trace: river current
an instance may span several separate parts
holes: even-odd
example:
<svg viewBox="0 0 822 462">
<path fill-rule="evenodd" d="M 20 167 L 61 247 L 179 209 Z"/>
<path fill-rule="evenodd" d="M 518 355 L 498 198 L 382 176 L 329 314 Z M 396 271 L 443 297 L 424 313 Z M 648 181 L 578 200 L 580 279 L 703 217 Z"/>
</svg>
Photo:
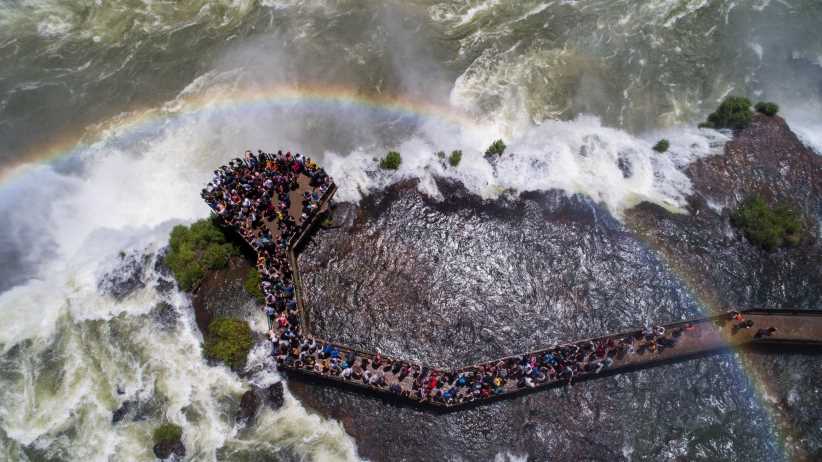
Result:
<svg viewBox="0 0 822 462">
<path fill-rule="evenodd" d="M 321 327 L 349 342 L 439 363 L 478 360 L 547 342 L 605 332 L 652 320 L 696 316 L 707 310 L 698 294 L 625 224 L 626 211 L 643 200 L 683 214 L 694 185 L 683 170 L 694 161 L 720 153 L 729 135 L 694 127 L 728 93 L 778 101 L 792 129 L 811 147 L 822 153 L 822 6 L 816 1 L 601 0 L 551 1 L 369 1 L 259 0 L 157 2 L 141 0 L 0 0 L 0 297 L 0 461 L 151 460 L 151 431 L 162 420 L 181 424 L 190 460 L 388 460 L 392 443 L 403 460 L 784 460 L 819 451 L 818 383 L 798 371 L 814 367 L 808 358 L 764 362 L 783 395 L 768 396 L 735 355 L 581 385 L 461 414 L 435 416 L 308 384 L 286 384 L 286 405 L 278 411 L 265 410 L 251 429 L 233 422 L 240 396 L 250 382 L 263 386 L 284 378 L 270 369 L 244 378 L 204 361 L 189 297 L 173 288 L 157 262 L 173 225 L 208 216 L 198 193 L 213 169 L 246 149 L 292 149 L 314 156 L 337 181 L 343 228 L 323 232 L 308 250 L 313 304 L 341 308 L 325 315 Z M 460 317 L 456 326 L 430 319 L 413 341 L 399 342 L 403 326 L 391 326 L 391 306 L 411 308 L 423 300 Z M 391 148 L 402 152 L 403 163 L 396 173 L 378 171 L 375 160 Z M 514 154 L 491 164 L 482 157 L 486 146 L 501 137 Z M 458 169 L 449 167 L 434 153 L 462 149 L 464 159 Z M 799 407 L 791 422 L 774 422 L 774 406 Z M 137 403 L 126 419 L 113 424 L 112 413 L 126 401 Z M 501 289 L 518 274 L 528 275 L 517 293 Z M 249 358 L 249 369 L 268 360 L 262 345 Z M 664 157 L 650 149 L 663 136 L 672 142 Z M 128 294 L 119 297 L 109 281 L 129 281 Z M 374 306 L 368 313 L 348 312 L 362 302 Z M 548 418 L 534 409 L 557 408 Z M 371 294 L 360 280 L 381 288 Z M 489 425 L 516 420 L 510 428 Z"/>
</svg>

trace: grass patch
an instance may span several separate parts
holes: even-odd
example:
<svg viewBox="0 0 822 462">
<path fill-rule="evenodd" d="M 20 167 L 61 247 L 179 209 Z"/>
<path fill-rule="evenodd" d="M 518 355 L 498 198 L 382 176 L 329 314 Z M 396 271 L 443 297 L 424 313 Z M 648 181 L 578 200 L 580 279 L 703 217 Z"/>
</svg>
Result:
<svg viewBox="0 0 822 462">
<path fill-rule="evenodd" d="M 506 146 L 504 142 L 500 138 L 491 144 L 485 152 L 485 156 L 488 157 L 500 156 L 505 152 Z"/>
<path fill-rule="evenodd" d="M 210 323 L 208 327 L 208 334 L 205 340 L 205 356 L 210 359 L 221 361 L 234 369 L 240 369 L 245 363 L 247 355 L 252 346 L 253 342 L 251 331 L 247 322 L 241 320 L 226 318 L 218 318 Z"/>
<path fill-rule="evenodd" d="M 399 152 L 395 151 L 389 151 L 385 157 L 379 161 L 379 168 L 386 170 L 397 170 L 402 162 L 401 156 Z"/>
<path fill-rule="evenodd" d="M 723 100 L 717 110 L 709 115 L 706 122 L 699 124 L 700 128 L 707 128 L 720 129 L 724 128 L 731 129 L 742 129 L 748 127 L 752 121 L 751 102 L 747 98 L 734 96 L 729 96 Z"/>
<path fill-rule="evenodd" d="M 259 272 L 256 268 L 251 268 L 248 272 L 244 281 L 244 288 L 247 293 L 255 298 L 258 303 L 260 304 L 264 303 L 265 299 L 264 295 L 260 286 L 261 280 Z"/>
<path fill-rule="evenodd" d="M 182 436 L 182 428 L 178 425 L 170 423 L 166 423 L 156 428 L 153 433 L 154 444 L 156 445 L 162 443 L 172 443 L 180 440 Z"/>
<path fill-rule="evenodd" d="M 213 219 L 202 219 L 189 226 L 179 225 L 173 228 L 170 238 L 170 248 L 164 259 L 166 264 L 172 271 L 181 289 L 185 291 L 191 290 L 203 277 L 207 271 L 225 268 L 231 256 L 239 254 L 239 250 L 232 244 L 227 242 L 225 234 L 215 223 Z"/>
<path fill-rule="evenodd" d="M 670 145 L 669 141 L 666 139 L 660 139 L 652 148 L 653 150 L 659 153 L 663 153 L 665 152 L 669 149 Z"/>
<path fill-rule="evenodd" d="M 460 150 L 455 150 L 453 151 L 452 151 L 448 158 L 448 160 L 449 164 L 453 167 L 457 167 L 461 161 L 462 157 L 462 151 Z"/>
<path fill-rule="evenodd" d="M 779 106 L 772 102 L 758 102 L 755 106 L 755 110 L 758 112 L 771 117 L 775 116 L 779 111 Z"/>
<path fill-rule="evenodd" d="M 798 245 L 802 239 L 803 224 L 800 214 L 787 205 L 769 206 L 760 196 L 751 196 L 741 203 L 731 216 L 731 224 L 739 229 L 751 243 L 764 249 L 770 251 L 778 248 Z"/>
</svg>

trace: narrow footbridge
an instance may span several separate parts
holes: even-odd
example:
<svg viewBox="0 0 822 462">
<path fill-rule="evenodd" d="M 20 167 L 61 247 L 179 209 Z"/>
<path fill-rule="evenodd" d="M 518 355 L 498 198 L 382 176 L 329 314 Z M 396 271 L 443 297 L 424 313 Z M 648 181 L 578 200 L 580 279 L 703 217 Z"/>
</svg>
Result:
<svg viewBox="0 0 822 462">
<path fill-rule="evenodd" d="M 286 163 L 269 155 L 263 162 L 251 163 L 256 167 L 237 167 L 231 171 L 232 176 L 274 176 L 280 181 L 283 174 L 266 171 L 274 163 L 274 172 L 288 170 L 288 184 L 286 200 L 267 191 L 272 203 L 288 204 L 278 208 L 277 219 L 265 219 L 263 227 L 251 225 L 251 220 L 228 216 L 222 204 L 208 203 L 261 255 L 270 256 L 257 261 L 261 273 L 278 275 L 280 287 L 293 288 L 285 292 L 292 301 L 291 308 L 281 308 L 281 317 L 288 315 L 288 322 L 272 328 L 273 353 L 280 368 L 377 394 L 444 409 L 476 404 L 543 388 L 562 386 L 581 381 L 727 351 L 750 345 L 822 346 L 822 311 L 780 310 L 749 310 L 649 327 L 581 340 L 572 340 L 540 349 L 454 369 L 444 369 L 355 349 L 315 337 L 310 332 L 310 323 L 304 308 L 297 254 L 328 207 L 336 187 L 327 177 L 325 182 L 317 182 L 316 167 L 300 170 L 290 158 Z M 270 247 L 263 251 L 257 238 L 266 232 L 282 245 L 273 257 Z M 252 195 L 258 203 L 262 194 Z"/>
</svg>

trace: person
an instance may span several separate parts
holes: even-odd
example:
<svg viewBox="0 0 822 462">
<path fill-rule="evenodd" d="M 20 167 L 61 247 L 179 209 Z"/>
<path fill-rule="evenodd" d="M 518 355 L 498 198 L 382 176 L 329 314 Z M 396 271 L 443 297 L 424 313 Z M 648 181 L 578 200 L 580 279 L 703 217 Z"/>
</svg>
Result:
<svg viewBox="0 0 822 462">
<path fill-rule="evenodd" d="M 267 317 L 268 321 L 268 325 L 269 331 L 273 331 L 273 327 L 275 315 L 275 311 L 274 307 L 270 305 L 266 305 L 265 308 L 265 313 Z"/>
<path fill-rule="evenodd" d="M 739 322 L 743 321 L 744 319 L 743 315 L 740 312 L 736 311 L 732 311 L 731 314 L 731 318 L 736 321 Z"/>
<path fill-rule="evenodd" d="M 776 327 L 770 326 L 772 327 L 770 327 L 766 329 L 759 329 L 754 336 L 755 338 L 770 337 L 775 331 L 776 333 Z"/>
</svg>

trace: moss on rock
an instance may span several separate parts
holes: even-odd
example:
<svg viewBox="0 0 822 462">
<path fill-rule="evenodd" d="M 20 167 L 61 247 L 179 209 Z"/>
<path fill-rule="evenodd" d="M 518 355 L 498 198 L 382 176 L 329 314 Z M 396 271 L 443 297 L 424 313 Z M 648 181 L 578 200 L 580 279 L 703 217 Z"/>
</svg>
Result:
<svg viewBox="0 0 822 462">
<path fill-rule="evenodd" d="M 758 102 L 755 106 L 755 110 L 758 112 L 771 117 L 775 116 L 779 111 L 779 106 L 772 102 Z"/>
<path fill-rule="evenodd" d="M 182 427 L 172 423 L 166 423 L 155 428 L 153 435 L 154 443 L 155 445 L 163 443 L 172 443 L 181 440 L 182 434 Z"/>
<path fill-rule="evenodd" d="M 767 250 L 773 250 L 780 247 L 793 246 L 800 244 L 803 230 L 803 224 L 800 214 L 790 207 L 784 204 L 771 207 L 760 196 L 751 196 L 741 203 L 731 216 L 731 223 L 740 230 L 751 243 Z"/>
<path fill-rule="evenodd" d="M 400 166 L 402 161 L 400 153 L 396 151 L 389 151 L 385 157 L 379 161 L 379 168 L 386 170 L 397 170 Z"/>
<path fill-rule="evenodd" d="M 665 152 L 669 149 L 670 145 L 669 141 L 666 139 L 660 139 L 652 148 L 653 150 L 659 153 L 663 153 Z"/>
<path fill-rule="evenodd" d="M 265 300 L 264 295 L 260 286 L 261 282 L 259 271 L 255 268 L 251 268 L 248 272 L 246 277 L 244 281 L 244 288 L 247 293 L 255 298 L 258 303 L 262 304 Z"/>
<path fill-rule="evenodd" d="M 448 160 L 449 164 L 453 167 L 457 167 L 461 161 L 462 157 L 462 153 L 463 154 L 461 150 L 453 150 L 448 158 Z"/>
<path fill-rule="evenodd" d="M 228 318 L 217 318 L 208 325 L 208 333 L 206 337 L 204 351 L 207 358 L 213 360 L 221 361 L 234 369 L 239 369 L 245 364 L 246 358 L 253 344 L 253 340 L 250 328 L 247 322 L 240 320 Z"/>
<path fill-rule="evenodd" d="M 507 146 L 505 144 L 502 139 L 498 139 L 493 142 L 488 148 L 485 153 L 485 156 L 488 157 L 501 156 L 504 152 Z"/>
</svg>

